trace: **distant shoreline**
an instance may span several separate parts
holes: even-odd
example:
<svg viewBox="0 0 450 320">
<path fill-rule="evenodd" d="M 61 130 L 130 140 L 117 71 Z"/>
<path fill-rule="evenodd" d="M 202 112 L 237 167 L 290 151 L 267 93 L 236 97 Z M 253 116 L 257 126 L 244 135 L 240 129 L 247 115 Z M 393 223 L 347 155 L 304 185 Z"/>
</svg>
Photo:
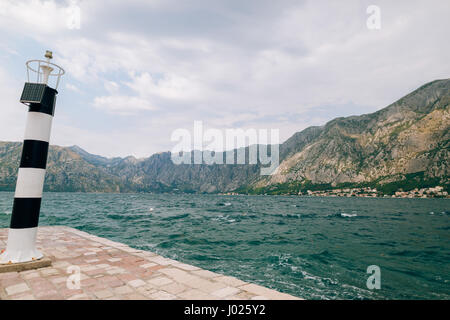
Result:
<svg viewBox="0 0 450 320">
<path fill-rule="evenodd" d="M 394 199 L 450 199 L 450 195 L 442 196 L 407 196 L 385 195 L 367 196 L 369 195 L 346 195 L 324 194 L 287 194 L 256 194 L 234 193 L 233 192 L 227 193 L 187 193 L 179 192 L 175 193 L 167 192 L 92 192 L 70 191 L 44 191 L 44 195 L 46 193 L 58 194 L 56 193 L 83 194 L 90 194 L 95 195 L 99 194 L 112 195 L 120 195 L 124 194 L 135 195 L 141 194 L 164 195 L 200 195 L 223 196 L 284 196 L 304 198 L 349 198 Z M 14 193 L 14 191 L 10 190 L 0 190 L 0 193 Z"/>
</svg>

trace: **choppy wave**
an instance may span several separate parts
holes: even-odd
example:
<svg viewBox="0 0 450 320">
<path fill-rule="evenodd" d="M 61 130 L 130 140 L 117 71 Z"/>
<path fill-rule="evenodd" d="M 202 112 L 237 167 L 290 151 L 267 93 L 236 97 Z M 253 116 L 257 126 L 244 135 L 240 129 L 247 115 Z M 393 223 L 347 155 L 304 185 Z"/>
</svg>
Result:
<svg viewBox="0 0 450 320">
<path fill-rule="evenodd" d="M 226 207 L 231 206 L 231 203 L 229 202 L 219 202 L 215 204 L 218 206 L 224 206 Z"/>
<path fill-rule="evenodd" d="M 163 217 L 162 216 L 161 220 L 169 221 L 181 219 L 184 219 L 190 216 L 190 214 L 189 213 L 185 213 L 183 214 L 176 215 Z"/>
<path fill-rule="evenodd" d="M 343 217 L 350 217 L 348 218 L 355 217 L 359 216 L 355 213 L 350 214 L 346 213 L 341 213 L 340 216 Z"/>
</svg>

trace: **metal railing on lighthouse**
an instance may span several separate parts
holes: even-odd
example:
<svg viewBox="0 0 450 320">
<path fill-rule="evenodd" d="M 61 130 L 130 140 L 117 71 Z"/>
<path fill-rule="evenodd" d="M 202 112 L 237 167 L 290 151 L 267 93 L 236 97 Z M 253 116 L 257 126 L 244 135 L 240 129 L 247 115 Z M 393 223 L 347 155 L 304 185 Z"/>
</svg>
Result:
<svg viewBox="0 0 450 320">
<path fill-rule="evenodd" d="M 24 86 L 20 101 L 29 107 L 27 118 L 26 127 L 21 159 L 18 174 L 7 244 L 7 248 L 0 253 L 0 264 L 28 262 L 42 258 L 43 254 L 39 252 L 36 246 L 37 229 L 44 183 L 51 128 L 54 113 L 57 91 L 61 76 L 65 73 L 61 67 L 50 62 L 52 58 L 52 51 L 47 51 L 45 55 L 46 60 L 31 60 L 26 62 L 27 70 L 27 81 Z"/>
</svg>

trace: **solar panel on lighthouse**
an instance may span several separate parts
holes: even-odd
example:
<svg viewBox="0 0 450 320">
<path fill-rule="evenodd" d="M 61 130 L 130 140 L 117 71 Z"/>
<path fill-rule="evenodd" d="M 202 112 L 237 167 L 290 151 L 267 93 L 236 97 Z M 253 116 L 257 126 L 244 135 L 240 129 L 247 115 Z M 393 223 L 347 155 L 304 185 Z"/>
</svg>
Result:
<svg viewBox="0 0 450 320">
<path fill-rule="evenodd" d="M 46 86 L 46 84 L 38 83 L 25 83 L 25 84 L 20 100 L 21 103 L 40 103 L 43 99 L 44 94 Z"/>
</svg>

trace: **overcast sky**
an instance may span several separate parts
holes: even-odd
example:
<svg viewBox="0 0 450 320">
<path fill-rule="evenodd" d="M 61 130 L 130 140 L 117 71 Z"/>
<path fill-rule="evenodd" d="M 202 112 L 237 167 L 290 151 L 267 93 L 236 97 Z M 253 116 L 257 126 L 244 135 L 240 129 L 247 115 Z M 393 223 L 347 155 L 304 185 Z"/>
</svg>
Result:
<svg viewBox="0 0 450 320">
<path fill-rule="evenodd" d="M 171 133 L 180 127 L 192 131 L 194 120 L 202 120 L 205 127 L 221 129 L 232 128 L 279 129 L 281 141 L 311 125 L 321 125 L 336 117 L 369 113 L 382 108 L 425 83 L 437 79 L 450 78 L 450 0 L 398 1 L 342 1 L 202 0 L 134 0 L 34 1 L 0 0 L 0 94 L 1 98 L 0 141 L 22 141 L 27 109 L 18 102 L 26 77 L 25 60 L 42 58 L 46 49 L 53 50 L 54 62 L 64 67 L 67 72 L 60 86 L 51 140 L 52 145 L 78 145 L 90 152 L 107 156 L 128 156 L 145 157 L 157 152 L 171 150 L 175 143 L 170 141 Z M 370 30 L 367 26 L 367 7 L 373 3 L 381 8 L 381 30 Z M 69 28 L 72 2 L 80 8 L 81 28 Z"/>
</svg>

